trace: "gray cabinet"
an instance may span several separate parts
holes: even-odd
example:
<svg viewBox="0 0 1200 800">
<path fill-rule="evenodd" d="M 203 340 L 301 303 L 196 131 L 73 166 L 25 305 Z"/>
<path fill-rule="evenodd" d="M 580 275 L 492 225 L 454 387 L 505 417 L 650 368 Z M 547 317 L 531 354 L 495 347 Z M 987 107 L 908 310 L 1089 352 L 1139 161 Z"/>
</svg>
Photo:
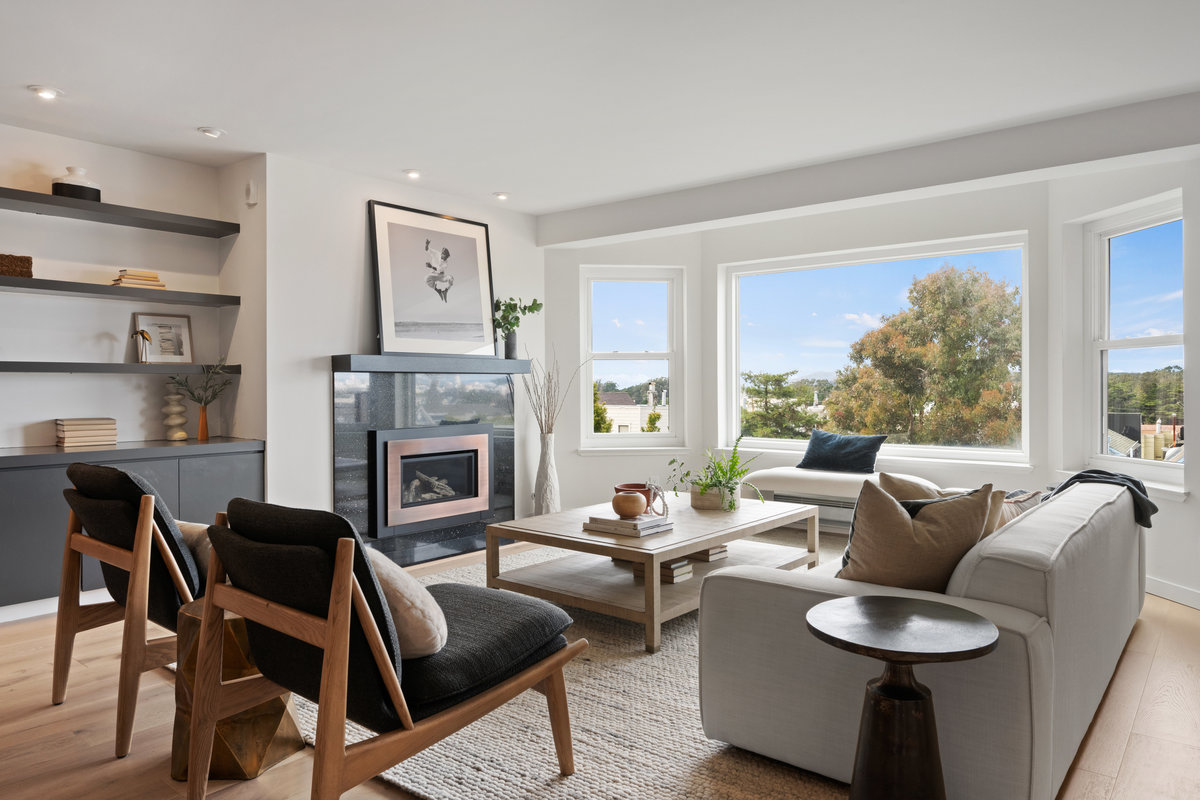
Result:
<svg viewBox="0 0 1200 800">
<path fill-rule="evenodd" d="M 55 448 L 14 448 L 0 452 L 0 542 L 0 606 L 57 597 L 68 510 L 61 491 L 71 485 L 66 475 L 67 464 L 77 461 L 108 465 L 139 474 L 152 483 L 177 519 L 211 523 L 218 511 L 224 510 L 229 499 L 239 496 L 262 501 L 264 494 L 264 444 L 260 441 L 217 437 L 207 443 L 182 445 L 164 442 L 158 447 L 144 443 L 92 452 L 65 453 Z M 102 588 L 97 561 L 84 557 L 83 589 Z"/>
</svg>

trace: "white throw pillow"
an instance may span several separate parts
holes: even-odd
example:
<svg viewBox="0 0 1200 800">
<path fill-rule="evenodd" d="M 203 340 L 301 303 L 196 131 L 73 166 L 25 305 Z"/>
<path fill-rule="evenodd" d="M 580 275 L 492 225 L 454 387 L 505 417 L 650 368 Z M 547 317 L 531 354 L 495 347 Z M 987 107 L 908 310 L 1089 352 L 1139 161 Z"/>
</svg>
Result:
<svg viewBox="0 0 1200 800">
<path fill-rule="evenodd" d="M 396 631 L 402 659 L 414 658 L 431 655 L 439 651 L 446 643 L 448 632 L 444 613 L 430 592 L 404 569 L 381 552 L 372 548 L 365 548 L 392 616 Z"/>
</svg>

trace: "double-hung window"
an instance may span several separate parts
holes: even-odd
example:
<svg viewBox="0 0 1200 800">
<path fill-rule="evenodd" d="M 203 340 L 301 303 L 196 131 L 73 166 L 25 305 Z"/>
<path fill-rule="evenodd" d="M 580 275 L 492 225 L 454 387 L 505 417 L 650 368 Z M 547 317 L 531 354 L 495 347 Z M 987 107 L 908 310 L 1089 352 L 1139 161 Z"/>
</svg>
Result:
<svg viewBox="0 0 1200 800">
<path fill-rule="evenodd" d="M 671 267 L 585 266 L 582 270 L 581 340 L 583 344 L 582 393 L 582 448 L 605 448 L 682 446 L 684 437 L 683 354 L 683 268 Z"/>
<path fill-rule="evenodd" d="M 1085 230 L 1085 256 L 1091 265 L 1092 371 L 1093 380 L 1091 461 L 1098 467 L 1170 482 L 1181 482 L 1184 459 L 1184 372 L 1183 229 L 1181 201 L 1175 193 L 1167 198 L 1089 223 Z"/>
</svg>

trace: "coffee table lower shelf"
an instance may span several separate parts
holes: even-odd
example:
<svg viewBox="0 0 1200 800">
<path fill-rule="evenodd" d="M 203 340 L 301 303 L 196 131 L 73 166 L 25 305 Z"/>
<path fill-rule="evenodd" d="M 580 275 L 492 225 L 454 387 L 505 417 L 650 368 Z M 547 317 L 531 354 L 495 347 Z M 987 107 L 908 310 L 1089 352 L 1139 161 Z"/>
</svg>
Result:
<svg viewBox="0 0 1200 800">
<path fill-rule="evenodd" d="M 617 562 L 606 556 L 575 554 L 566 557 L 503 572 L 488 581 L 490 587 L 507 589 L 558 603 L 637 622 L 647 622 L 644 579 L 633 576 L 631 562 Z M 681 583 L 661 583 L 661 622 L 698 609 L 700 589 L 704 576 L 716 569 L 737 565 L 754 565 L 792 570 L 815 560 L 817 555 L 801 548 L 745 540 L 728 542 L 728 558 L 713 562 L 693 561 L 693 577 Z"/>
</svg>

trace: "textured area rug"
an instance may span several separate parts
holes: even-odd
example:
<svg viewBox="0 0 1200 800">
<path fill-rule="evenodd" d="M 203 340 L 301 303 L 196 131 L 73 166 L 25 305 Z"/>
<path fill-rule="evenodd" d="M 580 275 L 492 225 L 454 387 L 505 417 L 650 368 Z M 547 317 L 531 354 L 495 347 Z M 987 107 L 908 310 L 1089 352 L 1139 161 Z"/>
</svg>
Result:
<svg viewBox="0 0 1200 800">
<path fill-rule="evenodd" d="M 706 738 L 701 728 L 698 701 L 697 613 L 693 612 L 663 624 L 661 652 L 646 654 L 642 626 L 569 607 L 576 624 L 567 632 L 568 639 L 587 638 L 591 647 L 567 666 L 565 673 L 575 756 L 576 774 L 564 778 L 558 774 L 545 698 L 530 690 L 500 709 L 386 772 L 384 779 L 428 800 L 511 800 L 527 797 L 581 800 L 678 800 L 683 797 L 716 800 L 830 800 L 848 797 L 848 786 Z M 454 582 L 484 584 L 484 567 L 462 567 L 422 579 L 424 583 Z M 316 704 L 294 695 L 300 728 L 311 744 L 316 721 Z M 541 550 L 505 557 L 505 569 L 563 554 Z M 349 740 L 364 739 L 366 732 L 350 723 Z"/>
</svg>

